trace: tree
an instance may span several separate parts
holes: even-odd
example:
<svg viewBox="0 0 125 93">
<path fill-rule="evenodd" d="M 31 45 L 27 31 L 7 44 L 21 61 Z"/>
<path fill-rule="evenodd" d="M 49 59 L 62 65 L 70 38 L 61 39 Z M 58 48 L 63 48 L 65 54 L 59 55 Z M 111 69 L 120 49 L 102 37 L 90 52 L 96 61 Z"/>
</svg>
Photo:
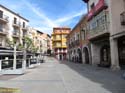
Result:
<svg viewBox="0 0 125 93">
<path fill-rule="evenodd" d="M 38 47 L 35 47 L 34 43 L 33 45 L 33 40 L 31 38 L 27 37 L 24 38 L 24 42 L 26 45 L 26 47 L 25 47 L 27 51 L 32 51 L 30 52 L 36 53 L 38 49 Z"/>
<path fill-rule="evenodd" d="M 24 48 L 22 44 L 18 43 L 20 44 L 16 45 L 16 40 L 15 39 L 11 40 L 8 38 L 7 37 L 6 42 L 10 48 L 14 48 L 14 46 L 16 46 L 18 50 L 23 50 L 23 48 Z"/>
</svg>

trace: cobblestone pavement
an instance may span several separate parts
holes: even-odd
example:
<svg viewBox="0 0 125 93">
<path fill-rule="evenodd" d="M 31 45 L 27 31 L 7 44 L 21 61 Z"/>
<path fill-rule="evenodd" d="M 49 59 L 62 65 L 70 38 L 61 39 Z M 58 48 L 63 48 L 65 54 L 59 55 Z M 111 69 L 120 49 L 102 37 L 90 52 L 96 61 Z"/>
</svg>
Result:
<svg viewBox="0 0 125 93">
<path fill-rule="evenodd" d="M 45 59 L 45 63 L 43 63 L 39 66 L 33 69 L 28 69 L 24 75 L 4 75 L 0 76 L 0 87 L 13 88 L 18 88 L 22 91 L 19 93 L 125 93 L 125 80 L 123 80 L 122 75 L 123 71 L 120 71 L 114 72 L 108 69 L 96 67 L 94 66 L 82 64 L 78 64 L 70 62 L 59 62 L 55 59 L 51 57 L 46 57 Z"/>
</svg>

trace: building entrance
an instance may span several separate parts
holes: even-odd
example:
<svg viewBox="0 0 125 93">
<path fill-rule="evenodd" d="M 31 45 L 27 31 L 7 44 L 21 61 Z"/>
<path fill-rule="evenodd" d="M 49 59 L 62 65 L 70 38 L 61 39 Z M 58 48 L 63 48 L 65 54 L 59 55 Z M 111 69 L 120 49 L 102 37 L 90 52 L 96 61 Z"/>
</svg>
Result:
<svg viewBox="0 0 125 93">
<path fill-rule="evenodd" d="M 125 36 L 121 37 L 118 39 L 118 45 L 119 59 L 119 64 L 121 68 L 121 69 L 125 69 Z"/>
<path fill-rule="evenodd" d="M 100 57 L 101 61 L 100 59 L 101 62 L 100 63 L 101 66 L 106 67 L 110 67 L 111 63 L 110 58 L 110 47 L 108 45 L 104 45 L 101 49 L 100 52 L 101 56 L 100 54 L 101 59 Z"/>
<path fill-rule="evenodd" d="M 84 56 L 85 60 L 86 65 L 87 64 L 91 63 L 89 61 L 89 53 L 87 48 L 85 47 L 83 50 L 84 54 L 85 58 Z"/>
</svg>

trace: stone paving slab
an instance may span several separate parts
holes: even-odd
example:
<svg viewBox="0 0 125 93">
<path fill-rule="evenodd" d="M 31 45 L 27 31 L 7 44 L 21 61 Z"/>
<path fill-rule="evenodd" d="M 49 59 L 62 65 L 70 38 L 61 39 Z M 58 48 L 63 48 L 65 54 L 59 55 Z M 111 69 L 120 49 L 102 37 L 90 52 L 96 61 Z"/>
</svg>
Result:
<svg viewBox="0 0 125 93">
<path fill-rule="evenodd" d="M 66 91 L 61 81 L 44 81 L 38 80 L 40 81 L 35 80 L 31 81 L 33 80 L 25 81 L 26 80 L 22 81 L 23 80 L 19 81 L 6 81 L 0 82 L 0 87 L 2 84 L 2 87 L 15 88 L 19 88 L 21 91 L 21 93 L 66 93 Z"/>
<path fill-rule="evenodd" d="M 28 69 L 24 75 L 5 75 L 0 76 L 0 87 L 17 88 L 21 89 L 21 93 L 125 93 L 125 81 L 121 76 L 123 72 L 124 71 L 120 71 L 114 72 L 108 69 L 102 68 L 94 67 L 90 65 L 76 64 L 77 63 L 68 62 L 64 61 L 60 62 L 57 60 L 51 57 L 46 57 L 45 59 L 45 63 L 43 63 L 39 66 L 33 69 Z"/>
</svg>

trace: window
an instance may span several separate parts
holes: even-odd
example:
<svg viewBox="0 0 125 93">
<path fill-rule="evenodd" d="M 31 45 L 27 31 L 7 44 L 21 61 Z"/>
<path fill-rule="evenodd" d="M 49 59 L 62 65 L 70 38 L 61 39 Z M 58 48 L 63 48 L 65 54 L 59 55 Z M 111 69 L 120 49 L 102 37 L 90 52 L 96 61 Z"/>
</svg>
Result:
<svg viewBox="0 0 125 93">
<path fill-rule="evenodd" d="M 58 39 L 61 39 L 61 35 L 56 35 L 57 40 Z"/>
<path fill-rule="evenodd" d="M 84 29 L 82 31 L 82 40 L 85 40 L 86 36 L 86 33 Z"/>
<path fill-rule="evenodd" d="M 67 35 L 62 35 L 62 38 L 66 38 Z"/>
<path fill-rule="evenodd" d="M 66 46 L 66 42 L 64 42 L 63 41 L 62 46 Z"/>
<path fill-rule="evenodd" d="M 0 18 L 3 18 L 3 11 L 0 10 Z"/>
<path fill-rule="evenodd" d="M 23 28 L 25 28 L 25 22 L 23 22 Z"/>
<path fill-rule="evenodd" d="M 81 39 L 80 38 L 79 34 L 77 34 L 77 40 Z"/>
<path fill-rule="evenodd" d="M 18 23 L 17 22 L 17 18 L 14 17 L 14 24 Z"/>
</svg>

